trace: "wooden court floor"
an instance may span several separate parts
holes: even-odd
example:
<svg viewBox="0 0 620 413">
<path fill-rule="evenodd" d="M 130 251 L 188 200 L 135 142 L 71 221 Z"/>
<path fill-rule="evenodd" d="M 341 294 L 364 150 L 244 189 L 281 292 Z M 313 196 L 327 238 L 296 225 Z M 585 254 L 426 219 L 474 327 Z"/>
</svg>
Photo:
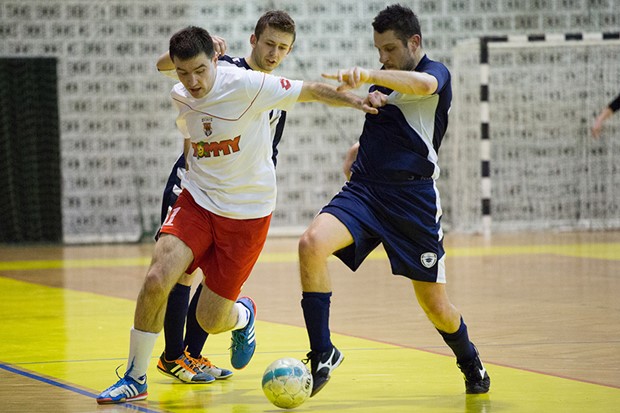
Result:
<svg viewBox="0 0 620 413">
<path fill-rule="evenodd" d="M 334 342 L 347 357 L 323 391 L 295 410 L 301 412 L 479 412 L 620 412 L 620 232 L 581 232 L 494 235 L 490 237 L 448 234 L 446 238 L 448 287 L 451 299 L 461 311 L 493 381 L 489 395 L 465 396 L 462 379 L 449 350 L 416 304 L 410 281 L 390 275 L 387 259 L 382 251 L 375 252 L 355 274 L 334 259 L 330 264 L 334 283 L 331 321 Z M 94 399 L 100 391 L 117 380 L 113 370 L 126 361 L 135 298 L 150 259 L 152 244 L 124 245 L 21 247 L 0 245 L 0 412 L 208 412 L 244 413 L 280 411 L 265 399 L 260 388 L 261 373 L 270 362 L 284 356 L 304 358 L 308 346 L 301 312 L 295 238 L 269 238 L 264 252 L 243 292 L 253 297 L 258 305 L 257 352 L 251 364 L 228 380 L 206 385 L 187 385 L 173 382 L 155 371 L 156 360 L 163 348 L 163 338 L 157 343 L 149 373 L 149 398 L 143 402 L 98 407 Z M 230 368 L 228 357 L 229 333 L 210 337 L 204 351 L 217 365 Z"/>
</svg>

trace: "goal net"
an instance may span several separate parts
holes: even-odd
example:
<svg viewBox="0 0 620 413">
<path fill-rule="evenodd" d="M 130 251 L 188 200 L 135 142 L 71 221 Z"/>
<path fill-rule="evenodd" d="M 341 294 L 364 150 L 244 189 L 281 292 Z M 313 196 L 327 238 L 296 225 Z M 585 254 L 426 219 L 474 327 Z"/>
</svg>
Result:
<svg viewBox="0 0 620 413">
<path fill-rule="evenodd" d="M 444 219 L 449 229 L 462 232 L 479 232 L 558 229 L 564 230 L 620 228 L 620 116 L 610 117 L 599 140 L 592 138 L 590 129 L 596 116 L 620 91 L 620 66 L 617 61 L 620 44 L 617 34 L 586 34 L 516 38 L 510 37 L 463 42 L 454 48 L 452 68 L 454 95 L 449 134 L 442 147 L 442 201 L 445 210 Z"/>
</svg>

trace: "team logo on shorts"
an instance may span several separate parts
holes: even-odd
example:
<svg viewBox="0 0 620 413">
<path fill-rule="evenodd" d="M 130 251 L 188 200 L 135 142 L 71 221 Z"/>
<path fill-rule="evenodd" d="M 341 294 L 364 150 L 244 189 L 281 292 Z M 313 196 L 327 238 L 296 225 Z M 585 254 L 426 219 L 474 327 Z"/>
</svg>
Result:
<svg viewBox="0 0 620 413">
<path fill-rule="evenodd" d="M 423 253 L 420 258 L 422 265 L 427 268 L 431 268 L 432 267 L 436 264 L 437 260 L 437 254 L 430 252 L 426 252 L 428 253 Z"/>
<path fill-rule="evenodd" d="M 203 130 L 206 136 L 208 137 L 213 133 L 212 128 L 212 124 L 213 118 L 211 117 L 204 117 L 203 119 L 202 117 Z"/>
</svg>

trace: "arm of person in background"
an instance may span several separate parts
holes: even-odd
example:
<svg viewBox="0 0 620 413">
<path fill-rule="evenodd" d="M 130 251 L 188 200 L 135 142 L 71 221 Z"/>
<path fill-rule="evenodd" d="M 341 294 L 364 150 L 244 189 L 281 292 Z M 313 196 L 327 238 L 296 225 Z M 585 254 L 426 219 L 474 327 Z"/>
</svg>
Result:
<svg viewBox="0 0 620 413">
<path fill-rule="evenodd" d="M 592 135 L 595 139 L 599 138 L 601 132 L 604 124 L 607 119 L 611 117 L 614 113 L 620 109 L 620 93 L 611 103 L 602 110 L 596 118 L 591 130 Z"/>
<path fill-rule="evenodd" d="M 360 145 L 360 143 L 356 142 L 348 149 L 343 162 L 343 172 L 347 180 L 349 180 L 351 176 L 351 168 L 354 161 L 356 160 Z M 374 91 L 369 93 L 366 99 L 367 104 L 372 107 L 377 108 L 385 106 L 387 103 L 387 95 L 379 91 Z"/>
<path fill-rule="evenodd" d="M 158 58 L 156 65 L 158 71 L 167 76 L 178 80 L 176 74 L 176 69 L 174 64 L 170 56 L 168 50 Z M 211 36 L 213 42 L 216 55 L 220 56 L 224 55 L 227 49 L 227 45 L 225 39 L 217 36 Z"/>
<path fill-rule="evenodd" d="M 337 74 L 323 74 L 324 78 L 336 80 L 340 82 L 339 91 L 358 88 L 364 83 L 368 83 L 383 86 L 393 90 L 404 94 L 427 95 L 431 95 L 437 90 L 438 82 L 435 77 L 427 73 L 403 70 L 371 70 L 358 67 L 355 67 L 350 69 L 338 70 Z"/>
<path fill-rule="evenodd" d="M 333 86 L 324 83 L 316 82 L 308 82 L 304 81 L 297 102 L 308 102 L 317 101 L 332 106 L 338 106 L 351 107 L 372 114 L 377 114 L 379 110 L 369 105 L 367 100 L 347 91 L 339 91 Z"/>
<path fill-rule="evenodd" d="M 351 174 L 351 167 L 353 163 L 357 157 L 357 154 L 359 150 L 359 142 L 355 142 L 347 151 L 343 164 L 343 172 L 347 180 L 350 180 Z"/>
</svg>

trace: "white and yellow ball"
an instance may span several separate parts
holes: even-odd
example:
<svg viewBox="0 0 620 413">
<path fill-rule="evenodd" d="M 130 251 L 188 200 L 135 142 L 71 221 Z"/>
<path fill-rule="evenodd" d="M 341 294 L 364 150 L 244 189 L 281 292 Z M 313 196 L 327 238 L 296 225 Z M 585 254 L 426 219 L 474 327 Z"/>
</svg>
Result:
<svg viewBox="0 0 620 413">
<path fill-rule="evenodd" d="M 310 395 L 313 383 L 312 376 L 305 364 L 294 358 L 282 358 L 275 361 L 268 366 L 265 371 L 262 380 L 262 388 L 268 400 L 276 406 L 281 408 L 288 409 L 297 407 L 304 403 Z"/>
</svg>

